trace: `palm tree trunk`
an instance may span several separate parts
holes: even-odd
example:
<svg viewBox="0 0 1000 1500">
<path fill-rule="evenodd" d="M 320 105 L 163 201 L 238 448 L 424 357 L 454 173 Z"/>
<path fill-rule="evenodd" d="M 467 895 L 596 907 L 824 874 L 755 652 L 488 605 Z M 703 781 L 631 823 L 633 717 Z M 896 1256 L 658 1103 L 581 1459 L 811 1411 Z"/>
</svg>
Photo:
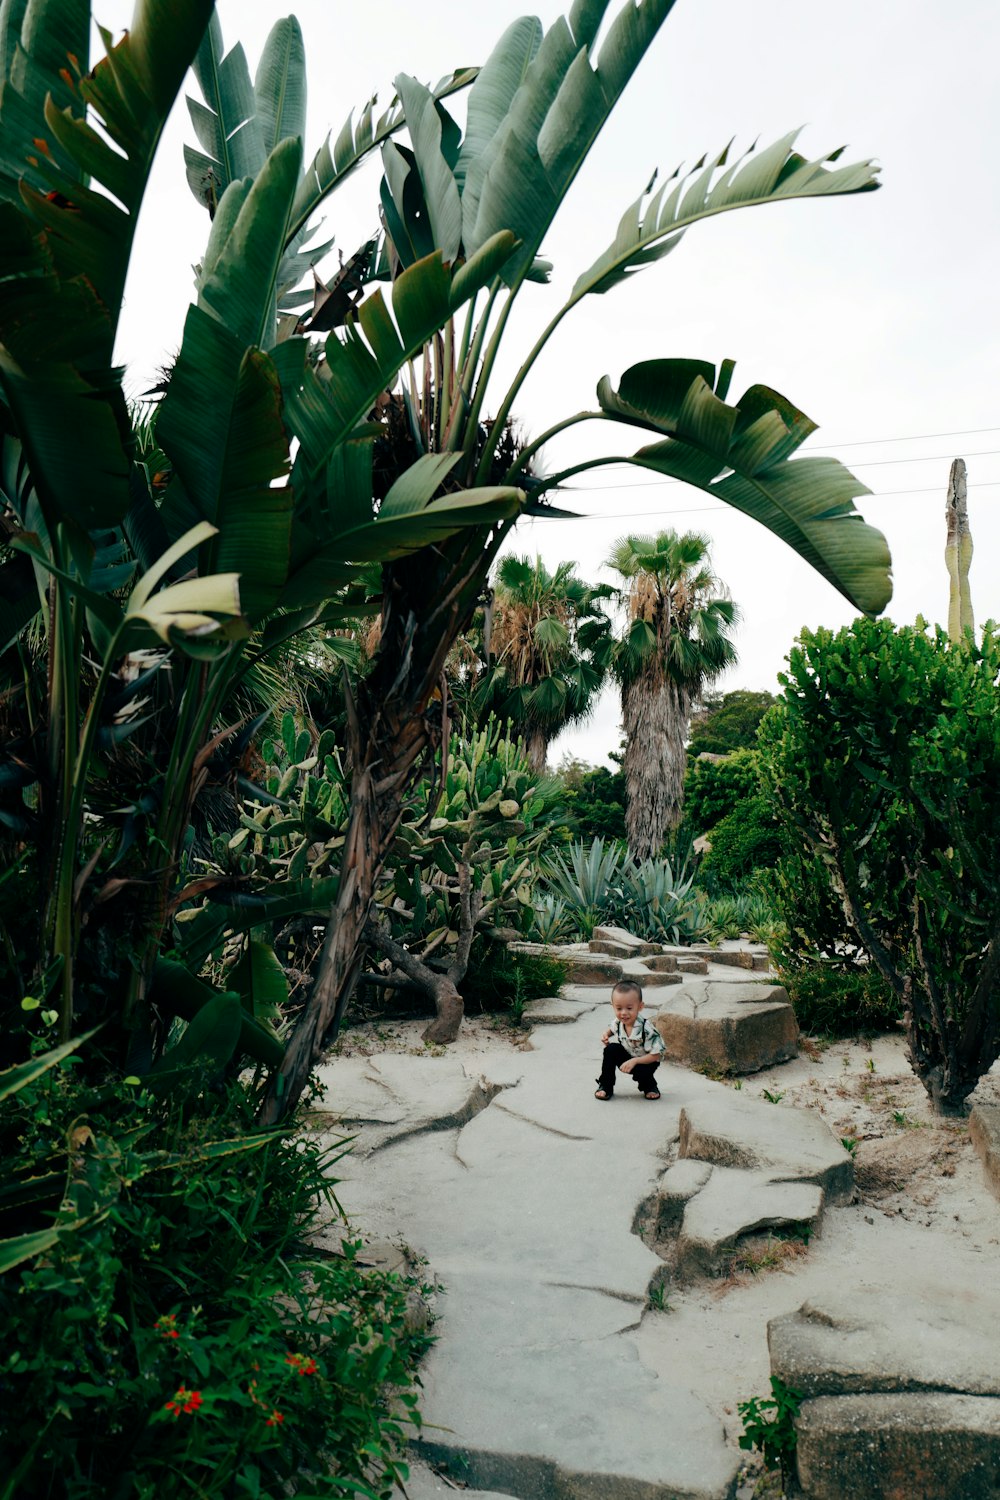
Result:
<svg viewBox="0 0 1000 1500">
<path fill-rule="evenodd" d="M 685 744 L 692 702 L 689 688 L 661 678 L 655 681 L 641 675 L 622 689 L 622 708 L 626 747 L 622 764 L 626 788 L 626 827 L 629 851 L 634 861 L 657 856 L 669 831 L 677 826 L 682 816 L 686 763 Z"/>
<path fill-rule="evenodd" d="M 536 727 L 529 732 L 526 743 L 526 752 L 532 771 L 536 774 L 544 774 L 549 742 L 549 738 L 544 730 Z"/>
</svg>

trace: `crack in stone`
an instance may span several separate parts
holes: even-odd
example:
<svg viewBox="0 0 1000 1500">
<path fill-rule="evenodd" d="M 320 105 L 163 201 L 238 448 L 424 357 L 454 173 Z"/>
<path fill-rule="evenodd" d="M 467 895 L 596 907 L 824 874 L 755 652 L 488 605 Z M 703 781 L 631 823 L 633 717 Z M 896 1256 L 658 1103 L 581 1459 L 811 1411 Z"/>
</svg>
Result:
<svg viewBox="0 0 1000 1500">
<path fill-rule="evenodd" d="M 604 1296 L 630 1305 L 643 1307 L 645 1303 L 645 1296 L 610 1290 L 604 1287 L 578 1283 L 558 1282 L 547 1281 L 543 1284 L 558 1289 L 564 1289 L 574 1291 L 585 1291 Z"/>
<path fill-rule="evenodd" d="M 491 1083 L 481 1077 L 474 1086 L 465 1104 L 457 1111 L 403 1131 L 372 1147 L 370 1155 L 389 1149 L 401 1143 L 423 1135 L 455 1129 L 460 1130 L 482 1112 L 500 1092 L 512 1085 Z"/>
<path fill-rule="evenodd" d="M 555 1127 L 549 1126 L 502 1105 L 498 1105 L 497 1109 L 511 1117 L 536 1128 L 546 1133 L 552 1134 L 564 1139 L 575 1141 L 591 1141 L 593 1137 L 575 1134 L 561 1130 Z"/>
</svg>

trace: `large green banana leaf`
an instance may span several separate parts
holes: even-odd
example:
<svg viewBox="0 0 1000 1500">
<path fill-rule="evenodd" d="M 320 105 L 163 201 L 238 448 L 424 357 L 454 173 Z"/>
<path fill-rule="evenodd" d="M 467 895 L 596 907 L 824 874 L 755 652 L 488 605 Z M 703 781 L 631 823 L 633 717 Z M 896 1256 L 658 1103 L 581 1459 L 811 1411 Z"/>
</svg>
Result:
<svg viewBox="0 0 1000 1500">
<path fill-rule="evenodd" d="M 665 435 L 665 440 L 613 461 L 630 463 L 689 483 L 752 517 L 780 537 L 862 611 L 874 614 L 884 609 L 892 594 L 889 551 L 883 533 L 866 523 L 854 508 L 854 498 L 871 492 L 836 459 L 825 457 L 791 457 L 817 426 L 784 397 L 763 386 L 752 386 L 734 406 L 723 399 L 732 371 L 731 362 L 721 368 L 718 382 L 713 365 L 690 360 L 660 360 L 639 363 L 625 372 L 616 391 L 606 376 L 597 386 L 600 411 L 609 418 Z"/>
<path fill-rule="evenodd" d="M 252 183 L 233 182 L 220 202 L 201 273 L 199 303 L 189 310 L 181 350 L 157 424 L 157 436 L 177 471 L 160 511 L 172 539 L 202 519 L 219 529 L 201 560 L 202 572 L 239 572 L 243 605 L 249 618 L 258 619 L 279 601 L 289 567 L 292 499 L 288 486 L 273 483 L 288 476 L 290 460 L 281 389 L 273 362 L 260 346 L 270 343 L 275 323 L 276 287 L 285 245 L 285 230 L 301 162 L 301 145 L 297 138 L 280 142 Z"/>
<path fill-rule="evenodd" d="M 91 11 L 90 0 L 6 0 L 0 7 L 0 197 L 19 205 L 22 178 L 37 190 L 47 192 L 38 145 L 47 97 L 51 97 L 57 109 L 78 105 L 77 82 L 88 70 Z M 71 166 L 67 169 L 79 181 L 81 169 Z"/>
<path fill-rule="evenodd" d="M 502 227 L 513 231 L 521 243 L 503 273 L 511 285 L 522 279 L 531 266 L 555 214 L 618 98 L 671 10 L 674 0 L 630 0 L 616 15 L 592 64 L 591 51 L 607 3 L 574 4 L 569 17 L 558 19 L 536 45 L 523 28 L 510 27 L 483 72 L 500 101 L 510 100 L 505 112 L 476 155 L 464 154 L 463 239 L 468 255 Z M 477 143 L 486 132 L 477 124 Z"/>
<path fill-rule="evenodd" d="M 90 74 L 76 78 L 69 71 L 72 105 L 61 110 L 55 90 L 32 125 L 37 147 L 37 182 L 22 180 L 19 206 L 0 204 L 0 382 L 13 413 L 48 525 L 63 519 L 87 528 L 115 525 L 127 510 L 131 434 L 118 372 L 110 365 L 137 214 L 158 140 L 178 88 L 211 13 L 211 0 L 179 0 L 168 8 L 154 0 L 139 0 L 131 29 L 114 47 L 105 33 L 108 54 Z M 42 47 L 36 27 L 51 21 L 54 37 L 72 36 L 78 7 L 70 0 L 32 1 L 25 12 L 21 34 L 36 37 L 35 52 L 15 49 L 8 86 L 40 87 L 30 59 L 50 56 L 41 76 L 51 74 L 51 46 Z M 19 110 L 13 108 L 9 126 L 6 98 L 0 106 L 0 157 L 18 153 Z M 89 110 L 105 134 L 87 120 Z M 84 185 L 86 179 L 98 183 L 105 191 Z"/>
</svg>

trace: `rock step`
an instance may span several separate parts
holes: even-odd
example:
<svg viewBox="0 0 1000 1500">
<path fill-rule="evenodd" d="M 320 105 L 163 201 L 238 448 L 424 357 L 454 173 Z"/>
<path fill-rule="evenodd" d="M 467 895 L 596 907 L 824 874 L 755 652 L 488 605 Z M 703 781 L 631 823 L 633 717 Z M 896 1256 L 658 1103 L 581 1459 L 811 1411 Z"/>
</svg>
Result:
<svg viewBox="0 0 1000 1500">
<path fill-rule="evenodd" d="M 713 1166 L 706 1184 L 685 1203 L 675 1254 L 675 1272 L 680 1280 L 724 1274 L 729 1270 L 739 1241 L 759 1232 L 777 1230 L 807 1238 L 815 1231 L 823 1209 L 824 1190 L 811 1182 L 774 1181 L 766 1172 L 753 1173 Z"/>
<path fill-rule="evenodd" d="M 992 1500 L 1000 1493 L 1000 1400 L 947 1393 L 911 1393 L 818 1398 L 804 1403 L 797 1418 L 796 1464 L 799 1486 L 808 1500 L 841 1500 L 854 1496 L 868 1500 Z"/>
<path fill-rule="evenodd" d="M 761 1101 L 748 1100 L 727 1090 L 716 1097 L 686 1104 L 680 1112 L 679 1157 L 708 1161 L 717 1165 L 770 1174 L 771 1178 L 814 1184 L 824 1190 L 828 1204 L 849 1203 L 854 1193 L 853 1159 L 819 1115 L 803 1108 L 786 1108 Z"/>
</svg>

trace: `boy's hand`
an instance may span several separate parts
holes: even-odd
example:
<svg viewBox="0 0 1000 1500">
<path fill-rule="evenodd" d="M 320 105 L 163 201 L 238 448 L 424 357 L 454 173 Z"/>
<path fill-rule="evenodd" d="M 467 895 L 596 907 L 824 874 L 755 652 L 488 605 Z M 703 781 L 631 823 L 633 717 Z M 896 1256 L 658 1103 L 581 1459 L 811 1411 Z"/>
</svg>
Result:
<svg viewBox="0 0 1000 1500">
<path fill-rule="evenodd" d="M 608 1027 L 602 1035 L 601 1039 L 601 1043 L 604 1047 L 608 1044 L 611 1034 L 611 1029 Z"/>
<path fill-rule="evenodd" d="M 630 1059 L 620 1065 L 620 1071 L 624 1073 L 631 1073 L 635 1065 L 635 1059 Z"/>
</svg>

